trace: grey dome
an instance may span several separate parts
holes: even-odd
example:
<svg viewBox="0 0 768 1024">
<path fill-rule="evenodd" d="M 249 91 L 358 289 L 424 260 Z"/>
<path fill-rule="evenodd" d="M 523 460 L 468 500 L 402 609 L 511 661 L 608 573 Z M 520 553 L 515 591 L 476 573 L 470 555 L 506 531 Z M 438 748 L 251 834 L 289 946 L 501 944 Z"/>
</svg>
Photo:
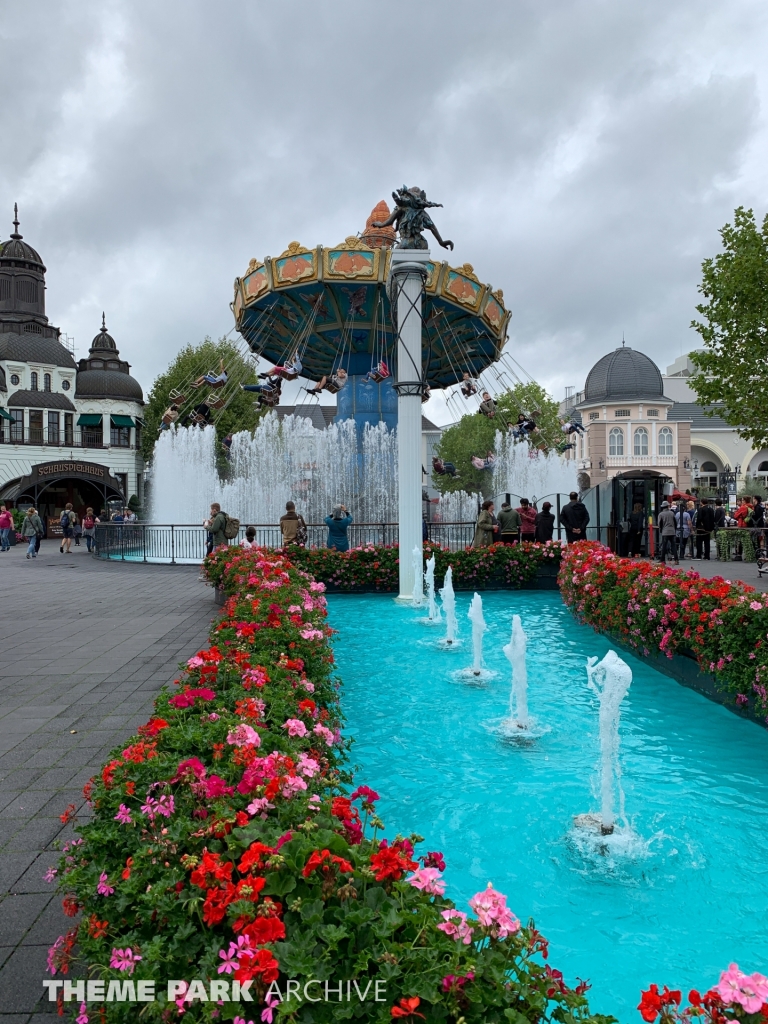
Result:
<svg viewBox="0 0 768 1024">
<path fill-rule="evenodd" d="M 649 400 L 663 399 L 664 395 L 662 376 L 659 369 L 651 359 L 642 353 L 625 346 L 621 346 L 600 359 L 593 367 L 587 377 L 584 394 L 584 403 Z"/>
<path fill-rule="evenodd" d="M 18 390 L 8 398 L 8 406 L 15 408 L 25 408 L 76 411 L 75 406 L 66 395 L 54 392 Z"/>
<path fill-rule="evenodd" d="M 143 403 L 143 394 L 141 386 L 129 373 L 115 370 L 85 369 L 78 371 L 76 381 L 76 398 L 126 398 Z"/>
<path fill-rule="evenodd" d="M 31 246 L 23 240 L 23 236 L 19 232 L 18 207 L 14 203 L 14 231 L 11 235 L 9 240 L 0 242 L 0 261 L 10 260 L 36 264 L 39 271 L 45 273 L 46 269 L 38 252 Z"/>
<path fill-rule="evenodd" d="M 103 311 L 102 318 L 102 326 L 100 332 L 93 338 L 90 353 L 94 354 L 95 352 L 118 353 L 117 347 L 114 339 L 107 331 L 105 321 L 105 315 Z"/>
<path fill-rule="evenodd" d="M 31 332 L 18 333 L 5 331 L 0 333 L 0 360 L 7 360 L 31 363 L 44 364 L 74 369 L 76 365 L 73 356 L 63 345 L 54 338 Z"/>
</svg>

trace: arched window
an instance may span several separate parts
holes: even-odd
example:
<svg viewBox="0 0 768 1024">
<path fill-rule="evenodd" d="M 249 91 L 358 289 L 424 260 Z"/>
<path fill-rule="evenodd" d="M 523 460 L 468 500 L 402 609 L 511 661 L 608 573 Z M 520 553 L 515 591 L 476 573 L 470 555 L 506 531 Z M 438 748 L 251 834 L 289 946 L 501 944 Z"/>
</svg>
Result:
<svg viewBox="0 0 768 1024">
<path fill-rule="evenodd" d="M 667 427 L 663 427 L 659 432 L 659 456 L 673 456 L 673 435 L 671 429 Z"/>
<path fill-rule="evenodd" d="M 634 433 L 634 456 L 647 456 L 649 452 L 648 437 L 648 431 L 643 427 L 638 427 Z"/>
<path fill-rule="evenodd" d="M 622 428 L 614 427 L 609 434 L 609 456 L 624 456 L 624 434 Z"/>
<path fill-rule="evenodd" d="M 759 464 L 757 472 L 768 472 L 768 461 L 763 461 Z"/>
<path fill-rule="evenodd" d="M 39 388 L 38 379 L 38 373 L 32 370 L 30 378 L 31 381 L 30 388 L 33 391 L 37 391 Z"/>
<path fill-rule="evenodd" d="M 44 373 L 44 392 L 51 392 L 52 388 L 52 378 L 50 373 Z"/>
<path fill-rule="evenodd" d="M 701 471 L 707 473 L 717 473 L 717 467 L 715 463 L 711 461 L 705 461 L 701 466 Z M 766 468 L 768 468 L 768 464 L 766 464 Z"/>
</svg>

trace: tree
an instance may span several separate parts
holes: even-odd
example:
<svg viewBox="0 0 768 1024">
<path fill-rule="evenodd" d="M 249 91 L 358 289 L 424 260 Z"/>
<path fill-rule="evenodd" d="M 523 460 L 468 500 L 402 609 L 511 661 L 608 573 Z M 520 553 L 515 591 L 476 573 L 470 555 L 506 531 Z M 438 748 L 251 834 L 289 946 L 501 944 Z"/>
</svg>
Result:
<svg viewBox="0 0 768 1024">
<path fill-rule="evenodd" d="M 494 448 L 496 431 L 506 431 L 509 424 L 514 424 L 521 412 L 539 414 L 535 417 L 543 439 L 551 449 L 564 438 L 560 427 L 557 405 L 539 384 L 533 383 L 519 383 L 496 398 L 497 416 L 492 420 L 481 414 L 476 413 L 464 415 L 458 423 L 444 431 L 436 450 L 440 458 L 456 465 L 459 478 L 434 475 L 435 486 L 443 493 L 461 490 L 471 493 L 480 491 L 486 498 L 492 494 L 492 473 L 474 468 L 471 461 L 472 456 L 485 457 L 486 453 Z"/>
<path fill-rule="evenodd" d="M 157 377 L 148 396 L 144 411 L 144 430 L 142 438 L 142 454 L 146 461 L 151 458 L 163 413 L 171 403 L 170 390 L 186 388 L 187 399 L 184 410 L 192 406 L 195 392 L 188 389 L 190 380 L 210 370 L 218 372 L 219 362 L 223 359 L 231 381 L 238 383 L 255 383 L 257 379 L 253 364 L 245 358 L 235 344 L 222 338 L 217 343 L 208 337 L 198 346 L 188 345 L 180 351 L 166 371 Z M 255 396 L 238 388 L 224 409 L 214 415 L 217 437 L 220 442 L 228 433 L 254 429 L 261 413 L 254 402 Z M 207 391 L 201 387 L 199 401 L 203 401 Z"/>
<path fill-rule="evenodd" d="M 768 390 L 765 386 L 766 356 L 768 349 L 768 215 L 758 229 L 753 212 L 740 207 L 735 211 L 734 222 L 720 229 L 724 251 L 702 263 L 703 278 L 699 290 L 706 300 L 695 307 L 706 321 L 692 321 L 691 325 L 703 338 L 704 350 L 691 353 L 691 359 L 700 372 L 690 380 L 700 404 L 723 403 L 713 410 L 704 410 L 707 415 L 717 414 L 757 447 L 768 445 Z"/>
</svg>

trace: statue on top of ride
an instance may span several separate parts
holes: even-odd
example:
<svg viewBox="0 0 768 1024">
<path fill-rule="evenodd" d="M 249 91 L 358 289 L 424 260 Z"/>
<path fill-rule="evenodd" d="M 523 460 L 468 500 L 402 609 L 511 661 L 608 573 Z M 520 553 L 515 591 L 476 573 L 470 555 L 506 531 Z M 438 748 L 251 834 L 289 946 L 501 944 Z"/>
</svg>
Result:
<svg viewBox="0 0 768 1024">
<path fill-rule="evenodd" d="M 371 225 L 376 228 L 387 227 L 394 224 L 399 233 L 398 248 L 409 249 L 429 249 L 428 244 L 422 233 L 426 230 L 431 231 L 441 246 L 453 250 L 453 241 L 442 239 L 434 223 L 426 210 L 431 207 L 441 207 L 442 204 L 429 202 L 424 191 L 417 187 L 407 188 L 403 186 L 392 193 L 395 208 L 389 218 L 383 222 L 375 222 Z"/>
</svg>

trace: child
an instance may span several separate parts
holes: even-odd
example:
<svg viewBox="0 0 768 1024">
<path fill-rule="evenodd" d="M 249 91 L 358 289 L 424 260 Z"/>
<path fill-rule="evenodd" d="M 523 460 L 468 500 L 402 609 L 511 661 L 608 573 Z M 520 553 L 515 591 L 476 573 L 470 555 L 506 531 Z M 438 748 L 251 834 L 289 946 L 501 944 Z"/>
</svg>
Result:
<svg viewBox="0 0 768 1024">
<path fill-rule="evenodd" d="M 249 526 L 246 530 L 245 536 L 241 542 L 241 546 L 246 549 L 249 549 L 257 546 L 255 542 L 256 532 L 255 527 Z"/>
</svg>

